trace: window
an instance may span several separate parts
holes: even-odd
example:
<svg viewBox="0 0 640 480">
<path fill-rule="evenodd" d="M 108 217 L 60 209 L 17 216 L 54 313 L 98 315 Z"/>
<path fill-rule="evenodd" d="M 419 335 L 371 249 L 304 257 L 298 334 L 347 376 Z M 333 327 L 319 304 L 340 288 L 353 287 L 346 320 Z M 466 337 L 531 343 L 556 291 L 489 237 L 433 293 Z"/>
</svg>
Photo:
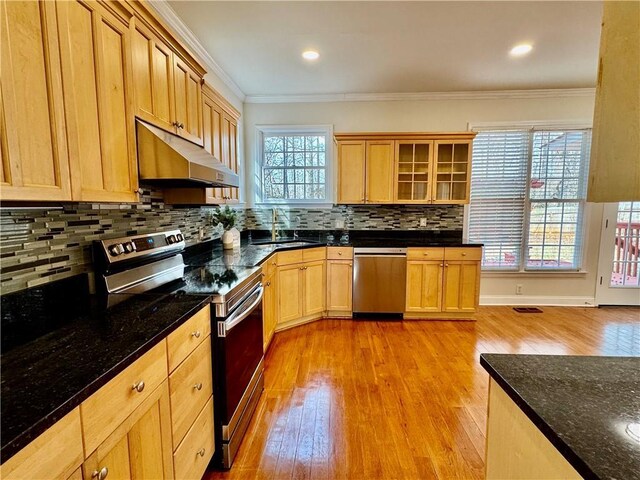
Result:
<svg viewBox="0 0 640 480">
<path fill-rule="evenodd" d="M 259 127 L 260 154 L 259 162 L 260 180 L 258 201 L 264 203 L 289 203 L 304 204 L 331 203 L 331 145 L 332 133 L 330 127 Z"/>
<path fill-rule="evenodd" d="M 483 268 L 493 270 L 579 270 L 581 266 L 584 212 L 590 141 L 590 129 L 536 129 L 495 130 L 481 131 L 475 138 L 473 148 L 470 203 L 468 214 L 468 235 L 471 240 L 484 243 Z"/>
</svg>

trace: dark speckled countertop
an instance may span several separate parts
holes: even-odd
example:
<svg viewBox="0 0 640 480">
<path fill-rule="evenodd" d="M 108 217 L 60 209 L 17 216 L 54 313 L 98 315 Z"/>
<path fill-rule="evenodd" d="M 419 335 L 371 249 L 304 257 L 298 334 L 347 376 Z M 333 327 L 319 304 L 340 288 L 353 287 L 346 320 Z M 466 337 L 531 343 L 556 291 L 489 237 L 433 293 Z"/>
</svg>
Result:
<svg viewBox="0 0 640 480">
<path fill-rule="evenodd" d="M 86 279 L 74 278 L 47 286 L 31 289 L 2 297 L 2 353 L 0 357 L 1 419 L 2 445 L 0 455 L 2 462 L 9 458 L 87 398 L 195 313 L 207 303 L 209 296 L 169 294 L 114 295 L 110 297 L 111 302 L 118 300 L 117 305 L 108 307 L 105 296 L 88 295 L 84 287 Z"/>
<path fill-rule="evenodd" d="M 493 378 L 577 471 L 585 479 L 640 480 L 640 442 L 634 439 L 627 431 L 628 424 L 640 424 L 640 357 L 614 357 L 482 354 L 479 361 Z"/>
</svg>

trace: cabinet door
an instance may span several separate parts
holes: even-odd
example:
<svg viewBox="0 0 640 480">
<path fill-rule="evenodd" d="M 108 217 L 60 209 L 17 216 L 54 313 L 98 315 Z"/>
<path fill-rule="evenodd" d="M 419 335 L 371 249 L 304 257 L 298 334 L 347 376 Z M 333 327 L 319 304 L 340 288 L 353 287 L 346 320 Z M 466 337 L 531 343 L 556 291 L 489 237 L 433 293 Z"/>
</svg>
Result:
<svg viewBox="0 0 640 480">
<path fill-rule="evenodd" d="M 0 82 L 0 133 L 2 164 L 0 178 L 1 200 L 72 200 L 65 125 L 58 38 L 57 34 L 55 4 L 51 2 L 0 2 L 0 56 L 2 76 Z"/>
<path fill-rule="evenodd" d="M 353 284 L 352 273 L 353 269 L 351 261 L 330 261 L 327 262 L 327 305 L 326 309 L 330 312 L 343 312 L 350 315 L 352 311 L 352 282 Z"/>
<path fill-rule="evenodd" d="M 364 141 L 340 141 L 338 144 L 338 187 L 337 204 L 362 204 L 365 200 L 365 158 L 366 150 Z"/>
<path fill-rule="evenodd" d="M 443 276 L 443 261 L 428 261 L 424 262 L 408 261 L 407 266 L 406 312 L 441 312 Z"/>
<path fill-rule="evenodd" d="M 128 42 L 128 27 L 108 12 L 98 2 L 67 1 L 56 2 L 61 42 L 62 67 L 73 195 L 74 200 L 93 201 L 134 202 L 138 201 L 138 178 L 133 115 L 131 111 L 132 96 Z"/>
<path fill-rule="evenodd" d="M 480 262 L 473 262 L 446 261 L 444 271 L 444 279 L 443 312 L 458 312 L 462 313 L 467 312 L 472 313 L 476 311 L 479 295 Z"/>
<path fill-rule="evenodd" d="M 231 119 L 229 123 L 229 166 L 233 172 L 238 173 L 239 169 L 238 156 L 238 132 L 236 120 Z M 232 187 L 227 189 L 228 193 L 226 203 L 239 203 L 239 188 Z"/>
<path fill-rule="evenodd" d="M 278 291 L 278 323 L 283 323 L 298 319 L 303 316 L 303 303 L 302 266 L 298 264 L 282 267 L 278 267 L 277 277 Z"/>
<path fill-rule="evenodd" d="M 469 200 L 471 165 L 471 151 L 472 141 L 466 140 L 448 141 L 435 141 L 435 158 L 433 164 L 433 189 L 432 193 L 433 203 L 442 204 L 467 204 Z"/>
<path fill-rule="evenodd" d="M 106 467 L 109 479 L 164 479 L 173 478 L 173 473 L 171 439 L 171 426 L 169 408 L 169 396 L 166 380 L 161 386 L 157 388 L 147 400 L 142 404 L 86 459 L 83 465 L 83 476 L 85 480 L 95 480 L 97 473 Z"/>
<path fill-rule="evenodd" d="M 383 141 L 366 141 L 366 188 L 365 197 L 366 203 L 378 204 L 387 203 L 392 203 L 394 200 L 394 141 Z"/>
<path fill-rule="evenodd" d="M 222 111 L 218 105 L 210 98 L 206 95 L 203 95 L 203 147 L 217 159 L 221 162 L 222 156 Z M 219 204 L 224 202 L 222 188 L 206 188 L 205 198 L 207 203 Z"/>
<path fill-rule="evenodd" d="M 432 182 L 433 145 L 433 141 L 416 141 L 396 141 L 395 158 L 395 176 L 396 180 L 395 191 L 395 201 L 402 204 L 417 203 L 421 204 L 430 203 L 432 190 L 431 186 Z"/>
<path fill-rule="evenodd" d="M 197 74 L 175 55 L 173 55 L 174 63 L 174 88 L 175 110 L 175 120 L 177 124 L 177 133 L 181 136 L 199 145 L 203 145 L 202 111 L 202 93 L 201 86 L 202 80 Z"/>
<path fill-rule="evenodd" d="M 131 21 L 131 45 L 135 111 L 137 116 L 158 126 L 169 131 L 175 131 L 175 121 L 173 91 L 173 55 L 169 47 L 152 34 L 141 22 L 134 18 Z"/>
<path fill-rule="evenodd" d="M 277 320 L 276 313 L 276 287 L 274 279 L 276 275 L 272 275 L 265 278 L 264 287 L 263 316 L 263 335 L 264 343 L 263 347 L 265 353 L 267 350 L 274 332 Z"/>
<path fill-rule="evenodd" d="M 326 293 L 326 261 L 319 261 L 306 263 L 303 268 L 304 288 L 304 303 L 303 314 L 306 316 L 320 314 L 325 311 Z"/>
</svg>

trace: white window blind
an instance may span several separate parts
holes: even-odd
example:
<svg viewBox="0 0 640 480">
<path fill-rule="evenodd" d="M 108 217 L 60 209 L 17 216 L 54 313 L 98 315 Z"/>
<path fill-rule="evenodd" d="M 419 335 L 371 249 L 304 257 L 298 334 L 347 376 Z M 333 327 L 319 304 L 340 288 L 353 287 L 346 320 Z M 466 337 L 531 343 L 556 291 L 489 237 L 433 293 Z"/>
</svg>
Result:
<svg viewBox="0 0 640 480">
<path fill-rule="evenodd" d="M 471 240 L 484 243 L 483 266 L 488 268 L 519 269 L 523 246 L 523 224 L 525 217 L 525 194 L 527 182 L 527 166 L 529 143 L 528 131 L 492 131 L 479 133 L 474 140 L 473 147 L 471 186 L 471 199 L 469 211 L 469 226 L 468 235 Z"/>
<path fill-rule="evenodd" d="M 471 183 L 471 196 L 468 217 L 468 235 L 471 240 L 485 243 L 483 268 L 502 270 L 525 270 L 544 269 L 575 270 L 580 268 L 583 241 L 582 224 L 586 194 L 590 137 L 590 130 L 519 129 L 515 130 L 496 130 L 479 132 L 474 142 Z"/>
</svg>

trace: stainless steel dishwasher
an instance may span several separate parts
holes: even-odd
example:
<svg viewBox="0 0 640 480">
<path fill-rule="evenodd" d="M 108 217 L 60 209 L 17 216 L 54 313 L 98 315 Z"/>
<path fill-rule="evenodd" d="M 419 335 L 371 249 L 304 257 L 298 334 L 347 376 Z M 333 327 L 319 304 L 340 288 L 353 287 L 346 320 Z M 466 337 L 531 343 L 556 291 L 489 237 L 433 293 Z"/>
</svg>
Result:
<svg viewBox="0 0 640 480">
<path fill-rule="evenodd" d="M 353 291 L 353 313 L 403 313 L 405 308 L 406 276 L 406 248 L 354 248 Z"/>
</svg>

